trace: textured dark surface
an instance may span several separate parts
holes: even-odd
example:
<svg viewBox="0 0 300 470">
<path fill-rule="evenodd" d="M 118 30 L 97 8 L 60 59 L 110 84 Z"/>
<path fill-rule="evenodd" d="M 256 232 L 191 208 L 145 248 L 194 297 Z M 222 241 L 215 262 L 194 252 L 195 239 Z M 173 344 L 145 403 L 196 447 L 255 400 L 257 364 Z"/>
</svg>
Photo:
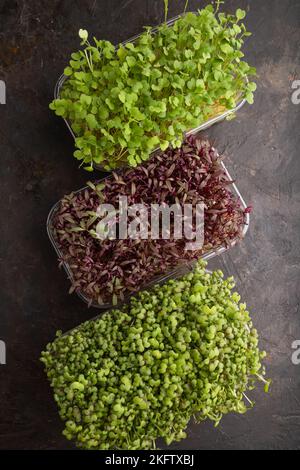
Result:
<svg viewBox="0 0 300 470">
<path fill-rule="evenodd" d="M 143 25 L 155 25 L 163 19 L 163 0 L 72 0 L 35 1 L 23 0 L 0 0 L 0 78 L 7 83 L 7 105 L 0 106 L 1 226 L 0 264 L 1 268 L 0 337 L 7 344 L 7 365 L 0 367 L 0 449 L 68 449 L 73 447 L 61 435 L 62 427 L 39 358 L 40 352 L 58 329 L 66 330 L 94 315 L 76 296 L 68 296 L 68 282 L 63 271 L 58 271 L 54 252 L 47 239 L 45 224 L 50 207 L 64 194 L 82 186 L 90 176 L 77 167 L 77 162 L 72 157 L 73 143 L 62 120 L 55 117 L 48 109 L 56 79 L 62 71 L 70 53 L 78 48 L 78 28 L 84 27 L 97 36 L 119 42 L 141 31 Z M 300 449 L 300 367 L 291 363 L 291 343 L 300 337 L 300 251 L 300 188 L 299 131 L 300 107 L 291 103 L 291 82 L 300 76 L 300 2 L 296 0 L 227 0 L 226 7 L 229 11 L 240 7 L 250 9 L 247 19 L 248 28 L 254 33 L 246 45 L 247 60 L 258 68 L 259 79 L 255 105 L 243 108 L 236 120 L 218 125 L 208 132 L 228 155 L 227 164 L 247 202 L 254 206 L 250 229 L 244 242 L 214 263 L 236 276 L 238 286 L 253 313 L 254 322 L 260 332 L 262 346 L 268 351 L 268 373 L 273 379 L 271 393 L 265 396 L 260 389 L 252 393 L 257 406 L 246 415 L 232 415 L 225 417 L 216 429 L 209 423 L 190 425 L 188 439 L 172 447 L 178 449 Z M 186 1 L 170 1 L 170 16 L 180 13 Z M 205 5 L 204 1 L 190 1 L 191 9 Z"/>
</svg>

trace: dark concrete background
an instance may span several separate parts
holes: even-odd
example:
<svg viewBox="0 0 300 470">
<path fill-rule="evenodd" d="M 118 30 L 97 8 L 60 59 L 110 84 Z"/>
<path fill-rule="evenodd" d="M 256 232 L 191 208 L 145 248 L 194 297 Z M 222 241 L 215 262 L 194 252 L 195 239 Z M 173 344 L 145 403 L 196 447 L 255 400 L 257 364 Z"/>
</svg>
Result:
<svg viewBox="0 0 300 470">
<path fill-rule="evenodd" d="M 47 238 L 45 224 L 49 209 L 62 195 L 82 186 L 90 176 L 77 167 L 77 162 L 72 158 L 73 142 L 63 122 L 48 110 L 55 83 L 72 51 L 78 48 L 77 30 L 82 27 L 99 37 L 108 39 L 116 43 L 141 31 L 143 25 L 155 25 L 163 20 L 163 0 L 52 0 L 0 0 L 0 78 L 7 83 L 7 105 L 0 106 L 1 222 L 0 264 L 1 268 L 0 338 L 7 344 L 7 365 L 0 367 L 0 449 L 69 449 L 74 447 L 61 436 L 62 427 L 39 358 L 40 352 L 58 329 L 66 330 L 94 315 L 76 296 L 68 296 L 68 283 L 63 272 L 58 270 L 54 252 Z M 261 344 L 268 352 L 268 375 L 274 379 L 270 394 L 266 396 L 260 389 L 252 393 L 257 406 L 246 415 L 228 415 L 215 430 L 210 423 L 190 426 L 188 439 L 172 447 L 178 449 L 300 449 L 300 367 L 291 363 L 291 343 L 300 337 L 300 255 L 299 251 L 300 223 L 300 188 L 299 131 L 300 107 L 291 103 L 291 82 L 300 76 L 300 0 L 227 0 L 226 9 L 231 11 L 239 7 L 249 9 L 247 24 L 253 35 L 246 43 L 247 60 L 257 67 L 259 76 L 255 105 L 243 107 L 236 120 L 218 125 L 208 132 L 228 155 L 227 164 L 247 202 L 255 206 L 250 228 L 245 241 L 214 263 L 236 276 L 238 287 L 248 304 L 261 337 Z M 186 1 L 170 1 L 170 16 L 180 13 Z M 190 9 L 203 6 L 205 1 L 190 1 Z"/>
</svg>

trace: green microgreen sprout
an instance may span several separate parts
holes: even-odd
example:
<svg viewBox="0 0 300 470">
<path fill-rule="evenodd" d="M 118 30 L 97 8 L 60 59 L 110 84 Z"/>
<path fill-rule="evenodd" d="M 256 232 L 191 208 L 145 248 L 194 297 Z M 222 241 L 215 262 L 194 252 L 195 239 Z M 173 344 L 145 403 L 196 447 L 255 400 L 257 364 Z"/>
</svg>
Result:
<svg viewBox="0 0 300 470">
<path fill-rule="evenodd" d="M 244 59 L 242 48 L 244 39 L 250 35 L 243 22 L 246 12 L 238 8 L 233 16 L 219 11 L 221 0 L 194 13 L 186 12 L 188 1 L 185 5 L 185 13 L 171 25 L 166 25 L 169 1 L 165 0 L 165 21 L 154 35 L 148 27 L 136 41 L 115 47 L 109 41 L 94 39 L 90 43 L 88 32 L 82 28 L 79 32 L 82 49 L 72 54 L 70 62 L 64 71 L 67 78 L 60 92 L 60 97 L 51 103 L 50 107 L 58 115 L 68 120 L 76 137 L 74 155 L 89 172 L 96 165 L 108 170 L 126 166 L 136 166 L 149 158 L 152 151 L 158 148 L 164 151 L 169 145 L 177 149 L 182 143 L 185 131 L 198 126 L 209 118 L 234 108 L 243 96 L 249 103 L 253 103 L 256 84 L 248 79 L 257 72 Z"/>
<path fill-rule="evenodd" d="M 224 279 L 221 270 L 210 274 L 205 271 L 205 263 L 200 262 L 194 271 L 176 280 L 171 280 L 148 291 L 141 292 L 121 309 L 107 312 L 96 319 L 87 322 L 65 335 L 58 334 L 56 340 L 48 345 L 42 357 L 65 428 L 63 434 L 69 439 L 75 440 L 79 447 L 94 450 L 120 449 L 125 450 L 156 449 L 155 440 L 162 437 L 167 445 L 186 438 L 186 429 L 191 417 L 197 422 L 212 420 L 217 427 L 223 415 L 233 412 L 243 414 L 253 407 L 254 403 L 247 395 L 259 381 L 266 384 L 266 392 L 270 382 L 265 379 L 265 371 L 262 361 L 266 354 L 258 348 L 258 335 L 245 304 L 239 302 L 240 296 L 234 290 L 233 278 Z"/>
</svg>

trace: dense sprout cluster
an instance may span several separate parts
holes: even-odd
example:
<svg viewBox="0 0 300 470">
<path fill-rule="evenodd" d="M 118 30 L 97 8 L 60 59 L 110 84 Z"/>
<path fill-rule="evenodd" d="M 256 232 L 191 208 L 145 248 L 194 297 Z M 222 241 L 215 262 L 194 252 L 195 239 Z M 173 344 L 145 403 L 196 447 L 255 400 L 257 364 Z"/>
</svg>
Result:
<svg viewBox="0 0 300 470">
<path fill-rule="evenodd" d="M 154 156 L 147 162 L 134 169 L 122 170 L 98 184 L 92 182 L 87 189 L 64 197 L 52 221 L 53 235 L 61 251 L 63 261 L 67 263 L 72 273 L 72 284 L 71 291 L 81 292 L 90 303 L 96 304 L 110 303 L 116 304 L 154 279 L 169 272 L 183 263 L 198 259 L 201 255 L 221 246 L 228 247 L 241 238 L 246 220 L 246 214 L 251 208 L 244 209 L 230 187 L 231 183 L 221 163 L 222 158 L 209 141 L 189 137 L 181 148 L 176 150 L 169 149 L 165 152 Z M 97 210 L 100 203 L 111 203 L 117 210 L 120 196 L 127 196 L 128 206 L 141 203 L 147 208 L 150 221 L 151 204 L 166 204 L 170 207 L 176 203 L 181 207 L 184 215 L 184 204 L 190 204 L 194 207 L 200 203 L 204 203 L 204 246 L 198 249 L 186 250 L 186 245 L 189 241 L 184 234 L 182 238 L 174 238 L 174 217 L 170 222 L 170 238 L 153 239 L 149 230 L 148 239 L 112 239 L 98 240 L 96 230 L 98 221 Z"/>
<path fill-rule="evenodd" d="M 242 59 L 244 55 L 241 50 L 245 37 L 249 35 L 242 21 L 246 13 L 239 8 L 234 16 L 219 13 L 210 5 L 195 14 L 189 13 L 179 19 L 170 27 L 163 23 L 153 35 L 150 27 L 135 41 L 116 48 L 108 41 L 94 39 L 94 44 L 89 43 L 87 31 L 79 31 L 84 49 L 72 54 L 71 62 L 64 72 L 67 77 L 59 98 L 49 105 L 58 115 L 68 119 L 76 136 L 76 150 L 73 156 L 81 161 L 85 169 L 92 171 L 94 163 L 111 170 L 126 165 L 135 166 L 148 159 L 151 151 L 159 147 L 164 151 L 171 144 L 175 149 L 181 146 L 184 132 L 199 125 L 209 118 L 235 107 L 242 95 L 249 103 L 253 103 L 253 92 L 256 88 L 256 84 L 245 79 L 256 72 Z"/>
<path fill-rule="evenodd" d="M 240 296 L 232 290 L 234 286 L 232 277 L 224 280 L 221 272 L 206 273 L 202 262 L 194 271 L 177 280 L 172 280 L 149 291 L 142 292 L 121 310 L 107 312 L 99 318 L 85 323 L 65 336 L 60 336 L 48 346 L 42 357 L 65 427 L 64 434 L 69 439 L 74 439 L 79 446 L 88 449 L 154 449 L 156 438 L 164 438 L 167 444 L 184 438 L 187 425 L 192 416 L 198 421 L 209 419 L 218 423 L 223 415 L 230 412 L 244 413 L 252 404 L 246 394 L 260 379 L 268 387 L 261 361 L 265 353 L 258 350 L 258 338 L 245 304 L 240 303 Z"/>
</svg>

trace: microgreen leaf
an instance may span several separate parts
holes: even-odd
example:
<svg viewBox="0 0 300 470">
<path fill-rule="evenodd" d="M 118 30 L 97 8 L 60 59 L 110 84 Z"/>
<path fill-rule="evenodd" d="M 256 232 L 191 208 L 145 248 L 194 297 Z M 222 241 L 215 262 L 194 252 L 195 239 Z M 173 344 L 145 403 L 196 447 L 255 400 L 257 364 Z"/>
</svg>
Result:
<svg viewBox="0 0 300 470">
<path fill-rule="evenodd" d="M 241 9 L 237 9 L 236 14 L 237 19 L 240 20 L 244 19 L 246 15 L 246 12 L 245 11 Z"/>
<path fill-rule="evenodd" d="M 257 87 L 256 83 L 254 82 L 250 82 L 247 87 L 249 91 L 253 92 L 256 91 Z"/>
<path fill-rule="evenodd" d="M 245 97 L 246 101 L 250 104 L 253 104 L 254 100 L 254 96 L 252 92 L 248 92 Z"/>
<path fill-rule="evenodd" d="M 164 151 L 168 148 L 169 144 L 169 142 L 167 141 L 161 141 L 160 143 L 160 147 L 162 151 Z"/>
<path fill-rule="evenodd" d="M 124 91 L 122 90 L 119 94 L 118 96 L 121 102 L 124 103 L 125 103 L 126 99 L 126 95 Z"/>
<path fill-rule="evenodd" d="M 64 75 L 69 76 L 71 76 L 73 73 L 73 71 L 71 67 L 66 67 L 64 70 Z"/>
<path fill-rule="evenodd" d="M 221 47 L 220 45 L 222 51 L 226 54 L 229 54 L 233 52 L 233 48 L 227 43 L 223 43 L 222 45 L 221 43 Z"/>
<path fill-rule="evenodd" d="M 86 116 L 86 120 L 88 125 L 91 130 L 93 130 L 97 128 L 98 127 L 98 123 L 94 115 L 93 114 L 89 114 Z"/>
<path fill-rule="evenodd" d="M 87 41 L 88 37 L 88 31 L 83 29 L 80 29 L 79 32 L 79 36 L 82 40 Z"/>
</svg>

